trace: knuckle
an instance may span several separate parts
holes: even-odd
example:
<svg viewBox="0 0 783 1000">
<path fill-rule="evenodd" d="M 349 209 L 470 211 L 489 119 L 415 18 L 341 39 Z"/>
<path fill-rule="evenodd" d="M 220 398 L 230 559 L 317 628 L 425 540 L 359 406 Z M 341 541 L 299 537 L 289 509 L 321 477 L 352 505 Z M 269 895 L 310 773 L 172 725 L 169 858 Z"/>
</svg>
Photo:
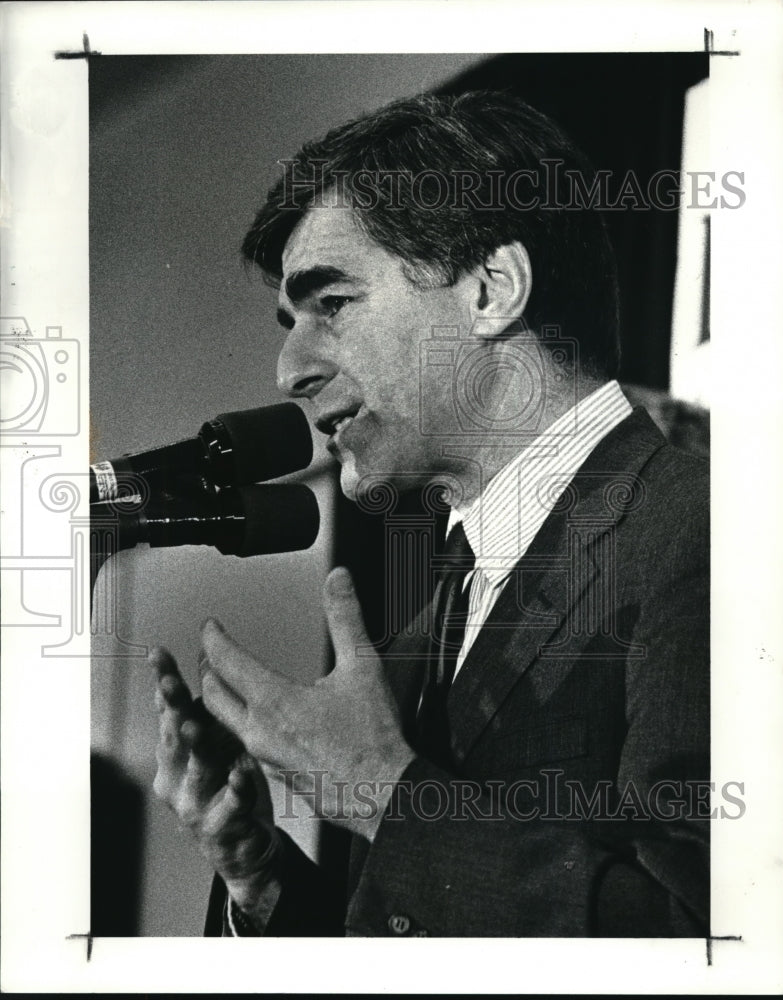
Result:
<svg viewBox="0 0 783 1000">
<path fill-rule="evenodd" d="M 179 736 L 177 732 L 170 728 L 166 728 L 161 734 L 161 743 L 164 749 L 168 751 L 172 751 L 176 749 L 180 742 Z"/>
<path fill-rule="evenodd" d="M 208 811 L 207 807 L 195 789 L 185 782 L 179 789 L 176 802 L 176 812 L 181 822 L 192 830 L 199 830 L 203 827 Z"/>
<path fill-rule="evenodd" d="M 156 745 L 155 755 L 156 761 L 159 767 L 163 767 L 167 768 L 171 766 L 174 757 L 173 748 L 162 740 Z"/>
<path fill-rule="evenodd" d="M 178 799 L 176 810 L 179 820 L 186 826 L 192 829 L 201 825 L 201 811 L 195 801 L 189 796 L 183 796 Z"/>
<path fill-rule="evenodd" d="M 162 770 L 158 770 L 153 781 L 152 789 L 156 797 L 170 805 L 171 791 L 170 782 Z"/>
<path fill-rule="evenodd" d="M 204 817 L 203 828 L 204 835 L 219 845 L 225 843 L 227 832 L 225 818 L 217 816 L 213 811 Z"/>
</svg>

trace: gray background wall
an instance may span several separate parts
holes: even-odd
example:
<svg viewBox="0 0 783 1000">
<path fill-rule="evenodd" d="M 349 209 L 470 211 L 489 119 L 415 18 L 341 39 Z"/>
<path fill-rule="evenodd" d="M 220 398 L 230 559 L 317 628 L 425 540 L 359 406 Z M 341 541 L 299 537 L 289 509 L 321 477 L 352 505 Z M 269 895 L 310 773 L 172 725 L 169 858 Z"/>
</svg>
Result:
<svg viewBox="0 0 783 1000">
<path fill-rule="evenodd" d="M 220 412 L 278 402 L 274 365 L 282 341 L 274 320 L 275 294 L 241 266 L 239 244 L 268 186 L 278 175 L 277 159 L 292 155 L 303 141 L 348 118 L 398 97 L 435 87 L 481 58 L 473 55 L 270 56 L 102 59 L 91 65 L 90 304 L 91 459 L 97 460 L 192 436 L 204 420 Z M 211 874 L 169 813 L 149 793 L 155 768 L 156 716 L 152 706 L 153 682 L 139 648 L 162 642 L 171 649 L 191 682 L 195 682 L 199 624 L 215 613 L 240 641 L 274 667 L 308 679 L 324 672 L 328 652 L 319 591 L 330 565 L 333 480 L 328 458 L 319 444 L 311 480 L 321 503 L 322 529 L 316 545 L 308 552 L 241 561 L 206 549 L 135 550 L 118 556 L 110 591 L 119 606 L 115 634 L 93 659 L 93 746 L 145 790 L 139 932 L 143 935 L 200 935 Z M 304 819 L 289 829 L 310 853 L 317 849 L 315 823 Z M 105 593 L 96 604 L 97 616 L 106 615 Z"/>
</svg>

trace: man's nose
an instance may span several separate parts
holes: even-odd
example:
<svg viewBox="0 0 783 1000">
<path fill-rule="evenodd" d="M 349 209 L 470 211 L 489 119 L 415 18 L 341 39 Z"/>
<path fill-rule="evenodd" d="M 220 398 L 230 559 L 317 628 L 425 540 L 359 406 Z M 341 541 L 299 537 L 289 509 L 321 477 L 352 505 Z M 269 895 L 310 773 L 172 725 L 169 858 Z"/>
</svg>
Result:
<svg viewBox="0 0 783 1000">
<path fill-rule="evenodd" d="M 320 341 L 315 331 L 299 330 L 295 329 L 289 332 L 278 359 L 277 376 L 277 384 L 280 391 L 291 397 L 312 399 L 328 384 L 337 372 L 337 367 L 319 348 Z"/>
</svg>

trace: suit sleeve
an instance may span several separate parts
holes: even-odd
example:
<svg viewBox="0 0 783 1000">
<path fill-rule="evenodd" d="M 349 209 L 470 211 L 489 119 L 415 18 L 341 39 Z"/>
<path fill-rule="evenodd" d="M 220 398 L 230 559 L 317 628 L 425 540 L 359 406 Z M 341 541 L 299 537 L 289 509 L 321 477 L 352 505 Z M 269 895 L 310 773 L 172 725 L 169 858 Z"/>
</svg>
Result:
<svg viewBox="0 0 783 1000">
<path fill-rule="evenodd" d="M 418 757 L 403 774 L 378 831 L 348 913 L 348 933 L 478 936 L 704 936 L 709 927 L 708 804 L 702 794 L 709 777 L 709 657 L 708 574 L 703 567 L 671 576 L 654 592 L 637 620 L 633 640 L 645 644 L 646 656 L 636 664 L 626 662 L 626 726 L 611 796 L 610 818 L 583 809 L 571 816 L 561 810 L 551 815 L 546 801 L 537 800 L 539 812 L 506 802 L 499 806 L 486 787 L 459 778 Z M 544 786 L 554 775 L 541 773 Z"/>
<path fill-rule="evenodd" d="M 256 936 L 275 937 L 298 936 L 342 936 L 344 932 L 345 910 L 345 886 L 312 861 L 285 832 L 279 830 L 282 844 L 282 854 L 280 864 L 281 894 L 264 928 L 258 927 L 230 900 L 225 885 L 218 875 L 214 878 L 207 910 L 204 936 Z"/>
</svg>

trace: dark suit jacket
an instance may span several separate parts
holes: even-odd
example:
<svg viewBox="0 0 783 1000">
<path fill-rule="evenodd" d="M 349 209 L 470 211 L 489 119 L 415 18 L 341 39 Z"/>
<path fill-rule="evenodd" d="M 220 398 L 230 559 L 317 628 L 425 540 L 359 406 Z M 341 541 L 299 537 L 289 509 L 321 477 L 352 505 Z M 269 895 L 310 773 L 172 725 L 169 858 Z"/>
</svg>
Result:
<svg viewBox="0 0 783 1000">
<path fill-rule="evenodd" d="M 448 695 L 454 765 L 446 771 L 419 757 L 404 772 L 372 845 L 356 837 L 347 889 L 336 888 L 286 837 L 286 888 L 265 934 L 520 936 L 704 936 L 709 928 L 709 838 L 705 790 L 709 777 L 709 497 L 707 464 L 668 445 L 645 411 L 638 408 L 596 447 L 545 522 L 498 598 Z M 408 738 L 421 684 L 421 638 L 408 638 L 392 646 L 386 669 Z"/>
</svg>

